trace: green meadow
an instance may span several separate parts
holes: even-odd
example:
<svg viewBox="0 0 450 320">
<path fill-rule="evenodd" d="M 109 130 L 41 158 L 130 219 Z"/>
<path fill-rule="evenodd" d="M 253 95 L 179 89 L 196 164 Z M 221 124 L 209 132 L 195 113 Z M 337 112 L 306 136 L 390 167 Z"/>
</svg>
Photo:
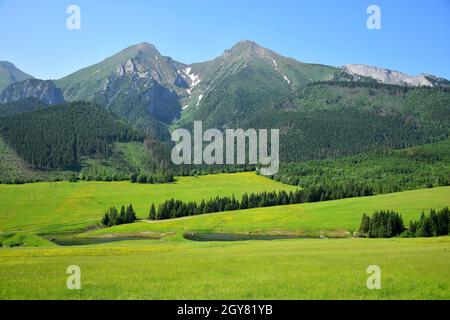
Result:
<svg viewBox="0 0 450 320">
<path fill-rule="evenodd" d="M 0 230 L 10 230 L 35 231 L 45 229 L 50 232 L 55 232 L 59 230 L 82 228 L 98 222 L 109 207 L 132 204 L 140 218 L 147 218 L 151 203 L 158 204 L 163 201 L 172 198 L 187 201 L 199 201 L 222 195 L 234 195 L 240 198 L 244 192 L 258 192 L 278 190 L 295 190 L 295 188 L 252 173 L 240 173 L 236 174 L 223 174 L 195 177 L 179 177 L 175 183 L 162 185 L 134 184 L 127 182 L 80 182 L 76 183 L 64 182 L 49 182 L 19 185 L 0 185 Z"/>
<path fill-rule="evenodd" d="M 130 234 L 148 231 L 171 233 L 195 232 L 216 233 L 231 233 L 288 234 L 309 235 L 316 236 L 320 234 L 340 237 L 349 235 L 352 231 L 356 231 L 359 227 L 363 213 L 371 214 L 378 210 L 395 210 L 402 214 L 407 225 L 410 220 L 417 220 L 422 211 L 426 212 L 433 208 L 442 208 L 450 205 L 450 187 L 418 190 L 361 198 L 355 198 L 331 201 L 261 208 L 209 214 L 170 220 L 154 221 L 144 221 L 132 224 L 97 230 L 83 235 L 88 236 L 125 233 Z"/>
<path fill-rule="evenodd" d="M 364 239 L 310 240 L 306 239 L 290 240 L 234 242 L 170 242 L 154 240 L 125 242 L 117 244 L 80 247 L 22 248 L 0 250 L 0 299 L 226 299 L 450 299 L 450 238 L 368 240 Z M 71 265 L 78 265 L 81 269 L 81 290 L 72 291 L 66 288 L 66 268 Z M 368 290 L 366 284 L 368 276 L 366 272 L 369 265 L 378 265 L 381 269 L 381 290 Z"/>
<path fill-rule="evenodd" d="M 450 299 L 450 237 L 420 239 L 358 239 L 348 237 L 359 225 L 362 214 L 384 209 L 400 211 L 406 221 L 417 219 L 422 211 L 450 206 L 450 187 L 427 189 L 361 198 L 226 212 L 153 222 L 144 220 L 107 229 L 80 230 L 98 222 L 108 206 L 133 203 L 140 218 L 145 219 L 151 202 L 158 203 L 170 198 L 185 200 L 200 200 L 217 196 L 276 190 L 294 190 L 292 187 L 249 173 L 241 173 L 183 178 L 178 178 L 177 183 L 164 185 L 143 185 L 120 182 L 41 183 L 22 185 L 0 185 L 0 241 L 22 243 L 28 246 L 0 248 L 0 299 Z M 187 232 L 246 234 L 281 234 L 347 237 L 340 239 L 296 239 L 267 241 L 199 242 L 186 240 L 182 235 Z M 39 235 L 77 230 L 79 238 L 137 236 L 148 238 L 82 246 L 58 246 Z M 368 276 L 367 269 L 370 265 L 380 266 L 382 274 L 382 290 L 368 290 L 366 284 Z M 81 269 L 81 290 L 66 289 L 67 267 L 77 264 Z"/>
</svg>

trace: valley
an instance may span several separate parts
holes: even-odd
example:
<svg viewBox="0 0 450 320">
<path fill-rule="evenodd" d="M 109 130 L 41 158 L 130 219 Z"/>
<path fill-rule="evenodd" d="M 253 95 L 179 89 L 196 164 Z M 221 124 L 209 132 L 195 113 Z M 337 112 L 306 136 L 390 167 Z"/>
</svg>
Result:
<svg viewBox="0 0 450 320">
<path fill-rule="evenodd" d="M 448 216 L 434 212 L 450 206 L 450 81 L 428 74 L 413 76 L 387 69 L 351 64 L 340 67 L 296 61 L 250 41 L 241 41 L 210 61 L 187 64 L 161 54 L 154 45 L 143 42 L 129 47 L 99 62 L 55 80 L 36 79 L 7 62 L 0 62 L 0 279 L 0 300 L 19 299 L 396 299 L 450 299 L 450 239 L 448 234 Z M 262 174 L 261 161 L 244 165 L 250 153 L 236 152 L 238 163 L 214 150 L 214 161 L 174 163 L 171 153 L 174 143 L 170 137 L 177 129 L 196 130 L 199 124 L 219 132 L 239 130 L 279 130 L 279 169 L 265 178 Z M 365 238 L 362 229 L 366 216 L 388 213 L 404 223 L 399 233 L 392 233 L 394 220 L 376 221 L 392 238 Z M 383 290 L 367 290 L 367 266 L 381 266 Z M 81 290 L 67 290 L 67 267 L 78 266 L 82 273 Z M 190 140 L 185 146 L 189 156 L 202 149 Z M 203 138 L 203 132 L 193 132 L 193 136 Z M 226 137 L 218 135 L 222 147 Z M 277 151 L 272 140 L 271 151 Z"/>
</svg>

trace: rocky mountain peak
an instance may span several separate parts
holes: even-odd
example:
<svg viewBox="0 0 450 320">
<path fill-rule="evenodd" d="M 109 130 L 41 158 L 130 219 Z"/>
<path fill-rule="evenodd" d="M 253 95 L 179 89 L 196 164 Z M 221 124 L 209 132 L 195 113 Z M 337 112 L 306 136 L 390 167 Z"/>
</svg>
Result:
<svg viewBox="0 0 450 320">
<path fill-rule="evenodd" d="M 342 67 L 342 71 L 356 78 L 361 77 L 368 77 L 374 79 L 380 83 L 396 85 L 413 86 L 422 86 L 433 87 L 439 85 L 445 85 L 446 82 L 449 82 L 445 79 L 436 77 L 432 75 L 422 74 L 416 76 L 412 76 L 398 71 L 382 68 L 360 64 L 350 64 Z"/>
<path fill-rule="evenodd" d="M 253 41 L 252 41 L 247 40 L 236 43 L 231 49 L 227 50 L 225 50 L 224 57 L 264 57 L 270 55 L 271 51 L 262 47 Z"/>
</svg>

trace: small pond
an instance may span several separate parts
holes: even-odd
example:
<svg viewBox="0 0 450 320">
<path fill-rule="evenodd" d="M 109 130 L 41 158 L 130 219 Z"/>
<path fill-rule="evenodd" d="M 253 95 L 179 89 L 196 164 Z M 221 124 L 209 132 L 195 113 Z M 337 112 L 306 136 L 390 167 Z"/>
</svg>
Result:
<svg viewBox="0 0 450 320">
<path fill-rule="evenodd" d="M 47 237 L 47 239 L 56 244 L 60 246 L 79 246 L 99 244 L 111 243 L 123 241 L 152 240 L 156 240 L 156 238 L 140 237 L 126 237 L 92 238 L 78 238 L 70 236 L 53 236 L 51 237 Z"/>
<path fill-rule="evenodd" d="M 308 239 L 306 238 L 314 239 L 318 239 L 318 237 L 299 236 L 293 235 L 271 235 L 243 234 L 223 234 L 213 233 L 209 234 L 205 233 L 186 233 L 183 238 L 193 241 L 246 241 L 257 240 L 268 241 L 272 240 L 293 239 Z"/>
</svg>

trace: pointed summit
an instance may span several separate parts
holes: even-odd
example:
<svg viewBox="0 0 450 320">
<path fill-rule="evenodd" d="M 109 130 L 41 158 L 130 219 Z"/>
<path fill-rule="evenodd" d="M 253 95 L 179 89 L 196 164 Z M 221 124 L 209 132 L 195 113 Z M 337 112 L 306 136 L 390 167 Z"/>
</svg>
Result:
<svg viewBox="0 0 450 320">
<path fill-rule="evenodd" d="M 262 47 L 258 44 L 255 42 L 248 40 L 243 40 L 245 41 L 241 41 L 234 45 L 231 49 L 227 50 L 225 50 L 225 56 L 240 56 L 244 55 L 261 56 L 266 56 L 272 54 L 273 54 L 273 52 L 267 49 Z"/>
<path fill-rule="evenodd" d="M 160 56 L 160 54 L 156 47 L 152 44 L 145 42 L 143 42 L 138 44 L 130 46 L 124 49 L 117 54 L 121 55 L 125 55 L 129 58 L 133 58 L 138 55 L 149 55 L 153 56 L 157 55 Z"/>
</svg>

